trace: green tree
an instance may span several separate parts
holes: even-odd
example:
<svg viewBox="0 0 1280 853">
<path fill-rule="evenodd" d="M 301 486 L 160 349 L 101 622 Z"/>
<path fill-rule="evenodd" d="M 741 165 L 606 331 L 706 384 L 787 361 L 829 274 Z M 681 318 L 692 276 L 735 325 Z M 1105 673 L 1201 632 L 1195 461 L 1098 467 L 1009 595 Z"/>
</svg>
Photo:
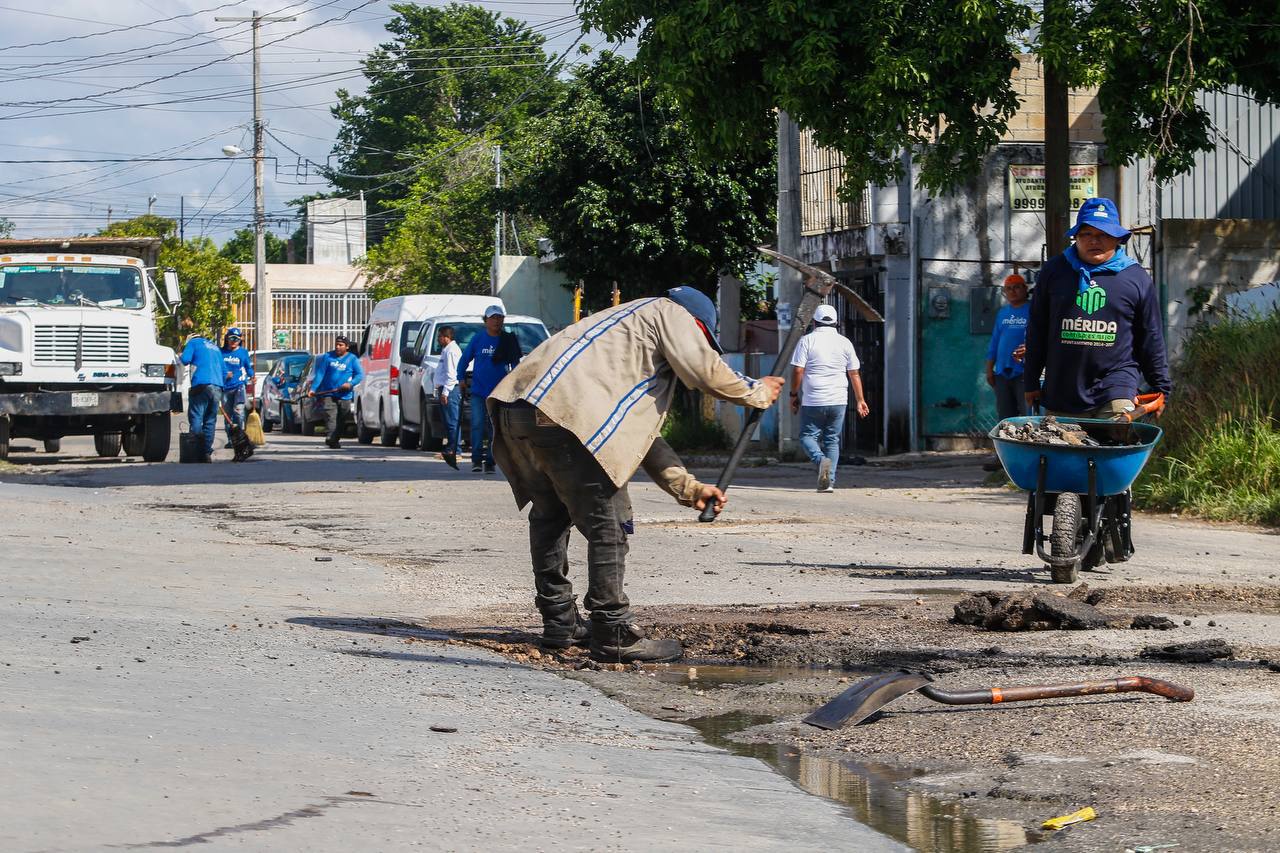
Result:
<svg viewBox="0 0 1280 853">
<path fill-rule="evenodd" d="M 396 295 L 430 292 L 487 293 L 492 255 L 494 204 L 492 146 L 467 142 L 467 138 L 457 133 L 445 136 L 431 166 L 420 171 L 407 197 L 390 203 L 389 211 L 395 222 L 383 242 L 370 247 L 362 264 L 370 281 L 370 296 L 376 300 Z"/>
<path fill-rule="evenodd" d="M 220 256 L 238 264 L 254 263 L 255 243 L 255 231 L 251 228 L 243 228 L 236 231 L 223 245 L 219 252 Z M 266 253 L 265 263 L 286 263 L 286 242 L 268 230 L 264 234 Z"/>
<path fill-rule="evenodd" d="M 14 223 L 6 217 L 0 217 L 0 238 L 6 238 L 11 237 L 15 229 Z"/>
<path fill-rule="evenodd" d="M 692 284 L 712 293 L 720 271 L 744 272 L 754 257 L 754 247 L 773 233 L 776 190 L 772 153 L 766 145 L 757 154 L 728 156 L 709 163 L 701 161 L 678 105 L 628 60 L 606 51 L 592 65 L 579 68 L 565 93 L 547 116 L 531 121 L 521 138 L 509 203 L 542 222 L 558 256 L 558 265 L 572 279 L 584 281 L 589 303 L 606 301 L 616 279 L 627 298 L 660 292 L 679 284 Z"/>
<path fill-rule="evenodd" d="M 1110 156 L 1117 162 L 1146 154 L 1155 158 L 1157 175 L 1165 178 L 1191 167 L 1195 152 L 1212 148 L 1213 131 L 1206 113 L 1192 99 L 1193 92 L 1237 85 L 1262 100 L 1280 103 L 1280 36 L 1273 5 L 1227 0 L 1176 3 L 1165 0 L 1051 0 L 1045 21 L 1019 0 L 750 0 L 713 4 L 668 0 L 581 0 L 583 21 L 616 39 L 636 39 L 639 60 L 673 92 L 704 149 L 711 151 L 762 150 L 773 137 L 773 109 L 784 109 L 802 126 L 812 128 L 818 142 L 846 155 L 847 190 L 901 175 L 900 151 L 912 151 L 918 158 L 919 184 L 934 191 L 949 189 L 976 172 L 1019 104 L 1009 78 L 1023 51 L 1036 52 L 1061 71 L 1071 86 L 1098 86 Z"/>
<path fill-rule="evenodd" d="M 396 201 L 408 195 L 421 169 L 451 155 L 442 142 L 464 134 L 474 138 L 487 132 L 505 132 L 517 126 L 528 116 L 542 111 L 554 100 L 560 84 L 549 71 L 543 36 L 530 30 L 526 23 L 469 5 L 453 3 L 445 7 L 392 4 L 396 16 L 385 27 L 394 37 L 370 53 L 362 63 L 368 82 L 363 96 L 340 90 L 332 113 L 341 123 L 335 150 L 338 165 L 325 176 L 346 195 L 363 190 L 372 215 L 369 237 L 376 244 L 390 229 L 380 223 Z"/>
<path fill-rule="evenodd" d="M 182 292 L 182 303 L 178 311 L 182 318 L 191 320 L 195 332 L 213 337 L 234 318 L 233 304 L 249 292 L 249 285 L 242 277 L 235 263 L 219 255 L 217 247 L 209 238 L 199 238 L 182 242 L 176 236 L 177 224 L 175 220 L 153 215 L 144 215 L 114 223 L 98 232 L 100 236 L 135 237 L 161 237 L 162 242 L 158 263 L 161 268 L 174 268 L 177 272 Z M 172 317 L 156 317 L 161 338 L 170 345 L 179 346 L 183 335 Z"/>
</svg>

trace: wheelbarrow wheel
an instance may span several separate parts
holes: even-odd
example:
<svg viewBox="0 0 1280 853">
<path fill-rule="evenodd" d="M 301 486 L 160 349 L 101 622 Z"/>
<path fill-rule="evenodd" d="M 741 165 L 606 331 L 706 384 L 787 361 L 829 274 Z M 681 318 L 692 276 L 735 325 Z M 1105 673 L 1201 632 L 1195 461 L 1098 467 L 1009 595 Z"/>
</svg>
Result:
<svg viewBox="0 0 1280 853">
<path fill-rule="evenodd" d="M 1050 554 L 1054 557 L 1070 557 L 1077 554 L 1082 511 L 1080 496 L 1074 493 L 1066 492 L 1058 495 L 1053 515 L 1053 523 L 1050 538 Z M 1052 582 L 1061 584 L 1075 583 L 1079 577 L 1080 561 L 1078 557 L 1065 565 L 1051 565 Z"/>
</svg>

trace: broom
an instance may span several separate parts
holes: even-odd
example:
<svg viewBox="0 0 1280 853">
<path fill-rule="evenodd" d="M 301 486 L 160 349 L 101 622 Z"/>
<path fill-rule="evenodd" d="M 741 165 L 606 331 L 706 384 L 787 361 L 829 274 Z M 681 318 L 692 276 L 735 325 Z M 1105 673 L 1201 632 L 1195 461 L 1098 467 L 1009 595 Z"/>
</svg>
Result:
<svg viewBox="0 0 1280 853">
<path fill-rule="evenodd" d="M 242 428 L 235 424 L 228 414 L 225 408 L 219 407 L 226 423 L 233 450 L 233 462 L 244 462 L 252 456 L 254 451 L 254 446 Z"/>
<path fill-rule="evenodd" d="M 265 445 L 266 441 L 261 418 L 255 407 L 247 416 L 244 428 L 245 433 L 254 446 L 260 447 Z"/>
</svg>

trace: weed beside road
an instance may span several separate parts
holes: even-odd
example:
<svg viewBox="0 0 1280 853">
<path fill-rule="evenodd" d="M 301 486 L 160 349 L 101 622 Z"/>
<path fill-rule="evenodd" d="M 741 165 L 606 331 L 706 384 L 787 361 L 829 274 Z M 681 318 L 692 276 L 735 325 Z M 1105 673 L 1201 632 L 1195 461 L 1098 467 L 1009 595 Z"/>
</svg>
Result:
<svg viewBox="0 0 1280 853">
<path fill-rule="evenodd" d="M 1235 316 L 1201 324 L 1191 335 L 1175 373 L 1175 389 L 1168 415 L 1164 418 L 1165 438 L 1135 489 L 1135 495 L 1146 508 L 1186 512 L 1210 519 L 1280 525 L 1280 310 L 1266 315 Z"/>
</svg>

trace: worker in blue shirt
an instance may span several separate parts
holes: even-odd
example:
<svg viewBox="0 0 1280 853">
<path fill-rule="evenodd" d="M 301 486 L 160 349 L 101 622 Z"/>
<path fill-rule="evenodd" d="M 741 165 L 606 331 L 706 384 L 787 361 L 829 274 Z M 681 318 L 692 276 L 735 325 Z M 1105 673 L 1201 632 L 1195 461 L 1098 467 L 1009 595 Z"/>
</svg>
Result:
<svg viewBox="0 0 1280 853">
<path fill-rule="evenodd" d="M 364 379 L 364 372 L 358 357 L 352 352 L 353 344 L 347 337 L 340 335 L 335 338 L 334 349 L 318 357 L 313 373 L 314 378 L 307 397 L 323 397 L 326 427 L 326 445 L 335 449 L 340 447 L 339 436 L 344 422 L 351 419 L 354 388 Z"/>
<path fill-rule="evenodd" d="M 485 331 L 472 336 L 457 366 L 459 380 L 466 376 L 468 368 L 472 366 L 472 375 L 469 381 L 470 403 L 470 437 L 473 473 L 493 474 L 495 469 L 491 446 L 493 433 L 486 404 L 486 400 L 499 383 L 520 360 L 522 355 L 518 340 L 514 334 L 504 331 L 505 310 L 501 304 L 494 304 L 485 309 L 484 316 Z"/>
<path fill-rule="evenodd" d="M 1031 301 L 1024 361 L 1027 404 L 1040 403 L 1051 414 L 1089 418 L 1124 420 L 1136 409 L 1135 399 L 1144 381 L 1154 390 L 1169 396 L 1172 388 L 1164 342 L 1161 303 L 1152 279 L 1138 262 L 1124 251 L 1131 233 L 1122 225 L 1115 203 L 1107 198 L 1086 199 L 1069 234 L 1075 243 L 1045 264 L 1038 275 L 1036 291 Z"/>
<path fill-rule="evenodd" d="M 1007 303 L 997 313 L 986 357 L 986 380 L 995 392 L 997 416 L 1001 419 L 1024 415 L 1026 411 L 1024 395 L 1023 365 L 1012 356 L 1025 341 L 1030 310 L 1027 282 L 1022 275 L 1015 273 L 1006 277 L 1002 290 Z"/>
<path fill-rule="evenodd" d="M 223 390 L 223 404 L 229 416 L 229 421 L 225 426 L 227 441 L 225 447 L 231 448 L 231 422 L 243 429 L 247 405 L 246 384 L 254 375 L 253 362 L 248 350 L 242 346 L 242 331 L 237 327 L 231 327 L 226 333 L 221 351 L 224 363 Z"/>
<path fill-rule="evenodd" d="M 222 403 L 225 368 L 221 350 L 214 342 L 194 332 L 187 337 L 180 359 L 183 364 L 192 367 L 188 397 L 188 416 L 191 433 L 203 435 L 203 447 L 202 462 L 210 462 L 214 445 L 218 415 Z"/>
</svg>

